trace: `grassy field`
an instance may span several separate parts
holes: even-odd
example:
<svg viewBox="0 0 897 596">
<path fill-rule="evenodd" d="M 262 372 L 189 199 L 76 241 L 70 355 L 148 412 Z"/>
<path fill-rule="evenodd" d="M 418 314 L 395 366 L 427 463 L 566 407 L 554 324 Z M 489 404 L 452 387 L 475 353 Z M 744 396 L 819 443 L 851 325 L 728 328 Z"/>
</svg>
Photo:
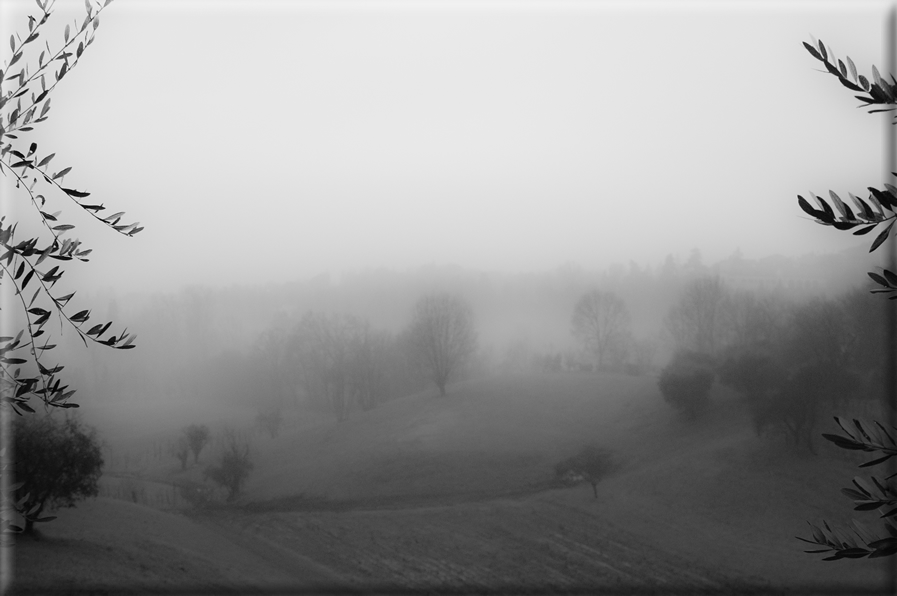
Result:
<svg viewBox="0 0 897 596">
<path fill-rule="evenodd" d="M 290 412 L 288 426 L 275 440 L 258 434 L 253 440 L 255 468 L 238 506 L 174 513 L 106 499 L 85 504 L 44 527 L 44 539 L 25 543 L 16 552 L 21 591 L 56 585 L 152 585 L 212 586 L 231 589 L 316 586 L 480 592 L 506 590 L 666 593 L 685 592 L 890 593 L 890 566 L 876 561 L 825 562 L 805 553 L 796 535 L 807 535 L 806 520 L 849 518 L 850 502 L 838 492 L 857 473 L 855 464 L 822 449 L 820 457 L 791 452 L 774 440 L 755 436 L 746 413 L 733 394 L 716 388 L 707 418 L 695 424 L 679 420 L 663 402 L 652 378 L 560 374 L 488 379 L 453 388 L 445 399 L 422 394 L 394 401 L 340 423 Z M 592 441 L 616 453 L 618 470 L 599 484 L 597 500 L 588 486 L 554 487 L 553 465 Z M 38 586 L 28 578 L 49 553 L 92 553 L 72 571 L 62 564 Z M 153 480 L 201 480 L 201 465 L 181 473 L 173 459 L 141 471 Z M 124 565 L 146 567 L 145 576 L 102 571 Z M 106 528 L 105 509 L 122 512 L 116 526 Z M 89 516 L 96 535 L 77 533 Z M 178 560 L 188 561 L 183 572 L 166 572 Z M 234 560 L 255 561 L 250 567 L 234 565 Z M 153 544 L 142 551 L 133 545 Z"/>
</svg>

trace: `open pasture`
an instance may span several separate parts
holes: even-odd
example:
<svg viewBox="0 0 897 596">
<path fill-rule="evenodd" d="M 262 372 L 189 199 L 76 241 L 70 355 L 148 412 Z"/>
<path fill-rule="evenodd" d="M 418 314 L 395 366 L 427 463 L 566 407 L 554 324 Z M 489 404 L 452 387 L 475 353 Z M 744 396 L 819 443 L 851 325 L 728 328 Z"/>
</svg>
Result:
<svg viewBox="0 0 897 596">
<path fill-rule="evenodd" d="M 891 576 L 885 564 L 877 561 L 826 562 L 805 553 L 795 536 L 807 533 L 806 519 L 848 520 L 851 505 L 838 491 L 855 473 L 856 462 L 837 457 L 835 450 L 821 449 L 819 457 L 791 451 L 776 439 L 756 436 L 736 396 L 717 387 L 705 420 L 683 422 L 663 403 L 653 378 L 618 375 L 555 374 L 498 377 L 455 386 L 444 399 L 425 394 L 399 399 L 340 423 L 288 415 L 291 422 L 276 439 L 258 435 L 252 440 L 255 468 L 238 505 L 188 511 L 184 522 L 201 529 L 191 540 L 202 542 L 203 564 L 230 568 L 225 584 L 271 586 L 271 577 L 297 590 L 329 577 L 333 586 L 391 590 L 519 591 L 704 592 L 887 592 Z M 563 489 L 553 482 L 553 464 L 591 441 L 614 450 L 618 468 L 599 484 L 597 500 L 585 484 Z M 45 540 L 21 549 L 23 569 L 85 512 L 125 505 L 100 499 L 70 511 L 44 528 Z M 278 572 L 264 581 L 227 563 L 231 549 L 248 551 Z M 126 539 L 122 533 L 108 532 L 97 539 L 96 563 L 118 551 L 105 546 Z M 182 540 L 161 530 L 147 538 L 175 557 Z M 183 520 L 183 514 L 157 512 L 130 503 L 129 521 L 151 516 Z M 189 564 L 183 580 L 193 586 L 209 580 L 209 573 Z M 149 470 L 156 479 L 166 471 Z"/>
</svg>

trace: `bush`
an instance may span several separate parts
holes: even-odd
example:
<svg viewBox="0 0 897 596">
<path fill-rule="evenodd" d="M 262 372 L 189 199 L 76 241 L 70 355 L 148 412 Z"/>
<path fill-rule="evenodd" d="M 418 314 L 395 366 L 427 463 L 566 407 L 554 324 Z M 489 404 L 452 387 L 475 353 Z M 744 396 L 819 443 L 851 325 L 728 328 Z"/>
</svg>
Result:
<svg viewBox="0 0 897 596">
<path fill-rule="evenodd" d="M 40 517 L 45 508 L 73 507 L 77 501 L 98 495 L 98 481 L 102 472 L 103 461 L 100 444 L 93 429 L 84 427 L 78 419 L 73 417 L 60 418 L 50 415 L 39 417 L 35 416 L 17 417 L 13 424 L 16 480 L 15 499 L 19 509 L 25 516 L 24 533 L 31 533 L 34 521 L 49 521 L 55 517 Z"/>
<path fill-rule="evenodd" d="M 231 428 L 224 432 L 225 448 L 220 457 L 220 464 L 214 467 L 210 467 L 205 471 L 205 476 L 228 490 L 227 501 L 232 502 L 239 493 L 250 472 L 254 467 L 249 457 L 249 444 L 239 442 L 236 434 Z"/>
<path fill-rule="evenodd" d="M 658 383 L 659 388 L 666 402 L 676 409 L 687 418 L 692 420 L 701 416 L 709 404 L 709 392 L 715 377 L 713 362 L 712 358 L 704 354 L 688 351 L 678 351 L 661 373 Z"/>
<path fill-rule="evenodd" d="M 581 480 L 586 480 L 592 485 L 594 497 L 597 498 L 597 483 L 615 468 L 612 453 L 608 450 L 594 445 L 590 445 L 585 447 L 577 454 L 556 464 L 555 469 L 555 474 L 558 480 L 564 484 L 568 485 L 577 483 Z"/>
</svg>

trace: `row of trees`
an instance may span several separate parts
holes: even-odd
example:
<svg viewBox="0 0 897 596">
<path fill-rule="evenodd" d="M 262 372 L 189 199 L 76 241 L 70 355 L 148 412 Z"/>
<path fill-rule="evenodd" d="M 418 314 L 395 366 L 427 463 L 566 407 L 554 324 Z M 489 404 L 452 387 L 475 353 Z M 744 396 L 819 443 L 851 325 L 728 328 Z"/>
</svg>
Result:
<svg viewBox="0 0 897 596">
<path fill-rule="evenodd" d="M 291 329 L 273 328 L 262 333 L 256 343 L 257 369 L 264 375 L 274 402 L 294 395 L 298 388 L 311 405 L 330 410 L 339 421 L 345 420 L 354 407 L 367 411 L 394 397 L 419 391 L 432 381 L 444 397 L 448 383 L 458 377 L 477 349 L 477 338 L 472 310 L 462 298 L 448 293 L 424 295 L 415 305 L 409 326 L 398 334 L 372 327 L 368 321 L 349 314 L 308 312 Z M 276 405 L 269 405 L 260 412 L 259 424 L 277 425 Z"/>
<path fill-rule="evenodd" d="M 249 443 L 245 440 L 232 428 L 225 428 L 218 439 L 219 448 L 213 464 L 207 466 L 203 473 L 204 478 L 210 480 L 227 491 L 227 502 L 233 501 L 239 494 L 254 465 L 251 460 Z M 208 426 L 200 424 L 192 424 L 184 428 L 171 448 L 181 465 L 181 470 L 186 472 L 189 455 L 193 454 L 194 464 L 198 464 L 200 453 L 211 443 L 213 438 Z"/>
<path fill-rule="evenodd" d="M 660 375 L 659 386 L 665 399 L 689 418 L 698 418 L 707 407 L 709 390 L 715 379 L 741 394 L 750 410 L 757 433 L 781 434 L 794 447 L 802 446 L 812 451 L 817 428 L 824 415 L 853 397 L 887 398 L 882 389 L 886 369 L 885 334 L 879 322 L 884 315 L 883 304 L 863 290 L 855 290 L 836 298 L 821 298 L 795 303 L 775 294 L 759 295 L 729 290 L 718 278 L 696 279 L 666 317 L 675 347 L 674 357 Z"/>
</svg>

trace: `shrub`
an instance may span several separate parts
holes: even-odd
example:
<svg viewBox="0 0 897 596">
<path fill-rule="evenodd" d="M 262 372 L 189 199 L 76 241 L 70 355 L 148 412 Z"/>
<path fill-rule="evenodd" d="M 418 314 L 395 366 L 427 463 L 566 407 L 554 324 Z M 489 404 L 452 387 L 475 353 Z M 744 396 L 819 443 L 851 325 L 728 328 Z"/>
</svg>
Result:
<svg viewBox="0 0 897 596">
<path fill-rule="evenodd" d="M 73 507 L 77 501 L 98 494 L 98 481 L 102 472 L 103 461 L 100 445 L 94 430 L 83 426 L 77 418 L 67 417 L 63 419 L 50 415 L 40 417 L 34 416 L 17 417 L 13 424 L 14 429 L 15 475 L 16 480 L 15 501 L 22 504 L 17 508 L 25 514 L 25 533 L 32 532 L 34 521 L 49 521 L 55 517 L 40 517 L 45 508 Z"/>
<path fill-rule="evenodd" d="M 205 476 L 228 490 L 227 501 L 232 502 L 239 493 L 250 472 L 254 467 L 249 457 L 249 445 L 239 441 L 235 432 L 231 429 L 227 429 L 224 434 L 225 448 L 220 457 L 220 462 L 218 466 L 210 467 L 205 471 Z"/>
<path fill-rule="evenodd" d="M 715 375 L 712 358 L 704 354 L 687 351 L 681 351 L 676 353 L 670 363 L 661 372 L 658 385 L 665 401 L 689 419 L 696 419 L 705 411 L 709 402 L 709 391 L 713 383 Z"/>
</svg>

